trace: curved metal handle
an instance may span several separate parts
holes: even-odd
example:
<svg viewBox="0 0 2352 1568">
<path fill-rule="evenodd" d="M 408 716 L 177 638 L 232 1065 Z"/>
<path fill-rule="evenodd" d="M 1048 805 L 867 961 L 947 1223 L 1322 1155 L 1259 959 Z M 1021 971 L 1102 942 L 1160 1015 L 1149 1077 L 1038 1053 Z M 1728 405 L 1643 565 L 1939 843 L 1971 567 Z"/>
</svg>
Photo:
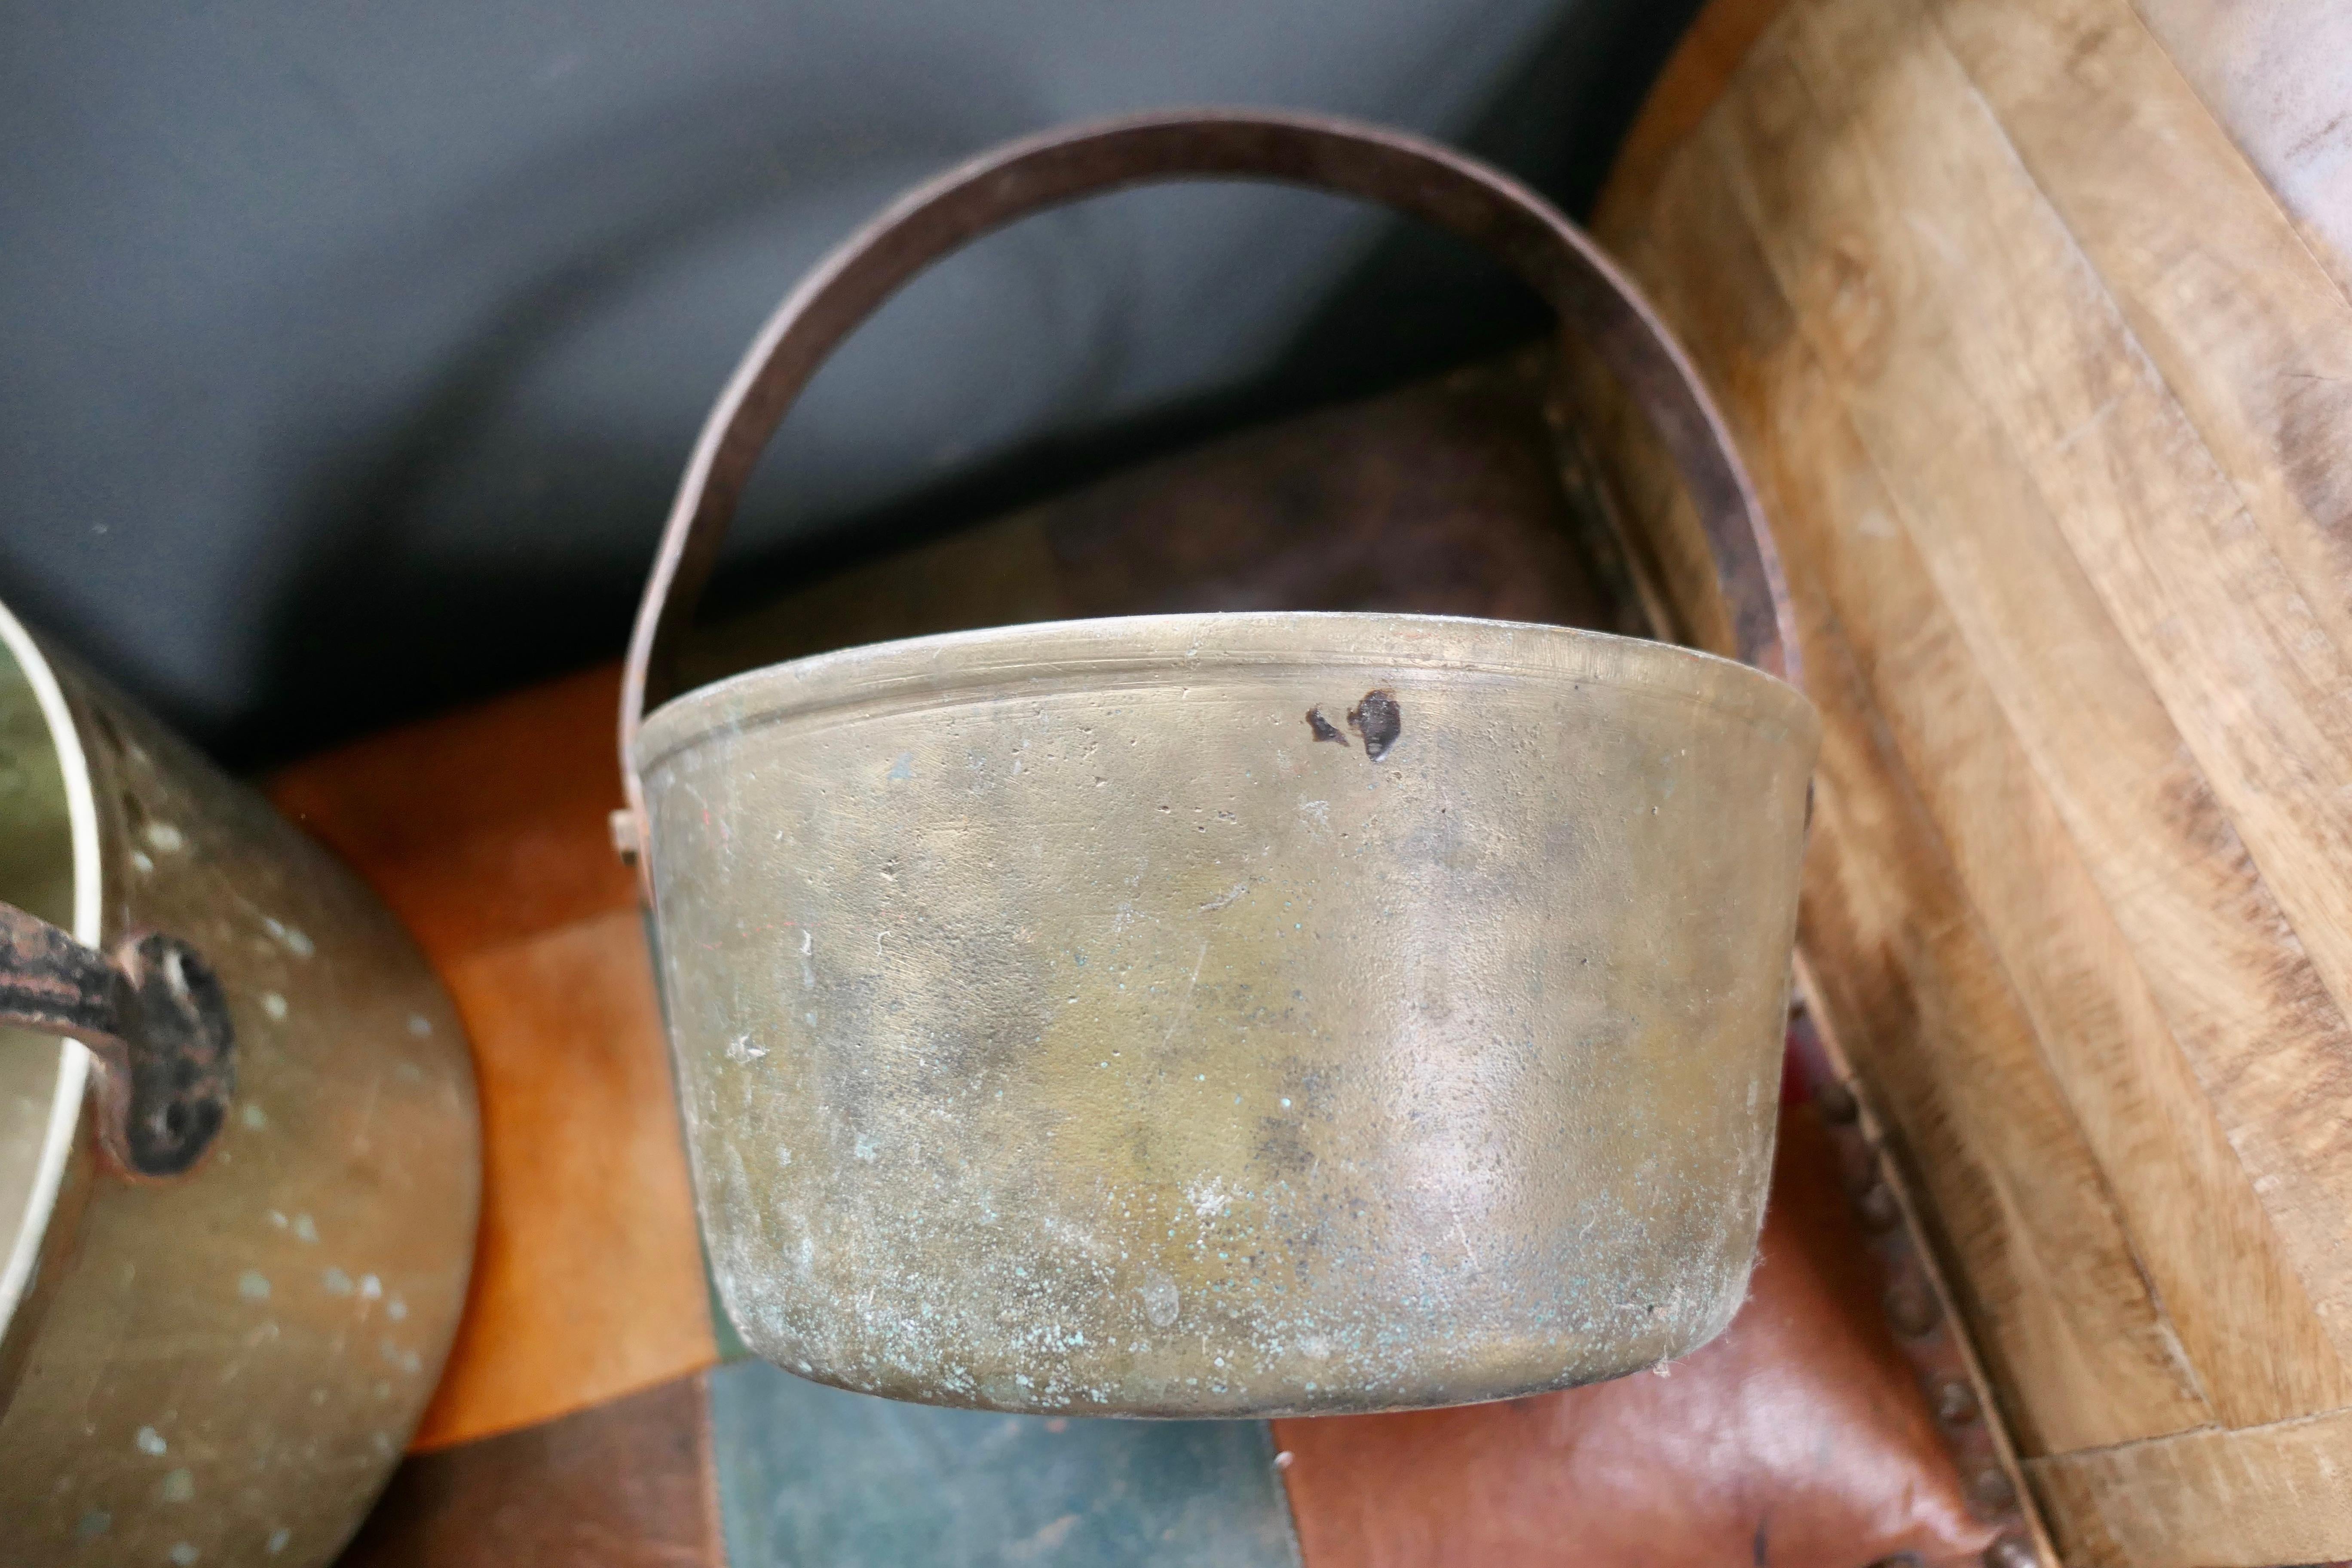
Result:
<svg viewBox="0 0 2352 1568">
<path fill-rule="evenodd" d="M 102 1149 L 126 1174 L 166 1178 L 192 1169 L 223 1127 L 234 1087 L 235 1039 L 225 994 L 210 966 L 188 945 L 160 932 L 133 933 L 109 956 L 88 947 L 57 927 L 13 906 L 0 902 L 0 1023 L 79 1041 L 99 1059 L 103 1081 L 99 1129 Z"/>
<path fill-rule="evenodd" d="M 1743 660 L 1794 683 L 1799 678 L 1793 616 L 1768 526 L 1722 420 L 1688 362 L 1632 284 L 1570 219 L 1511 177 L 1442 145 L 1393 131 L 1327 116 L 1202 109 L 1147 115 L 1052 132 L 990 151 L 909 192 L 836 247 L 805 277 L 764 325 L 707 419 L 674 502 L 639 611 L 625 668 L 619 734 L 632 837 L 643 843 L 644 805 L 632 747 L 647 705 L 673 696 L 675 658 L 744 487 L 772 432 L 835 344 L 928 264 L 996 226 L 1071 200 L 1147 180 L 1224 177 L 1290 183 L 1382 203 L 1482 246 L 1509 265 L 1586 338 L 1654 422 L 1696 505 Z"/>
</svg>

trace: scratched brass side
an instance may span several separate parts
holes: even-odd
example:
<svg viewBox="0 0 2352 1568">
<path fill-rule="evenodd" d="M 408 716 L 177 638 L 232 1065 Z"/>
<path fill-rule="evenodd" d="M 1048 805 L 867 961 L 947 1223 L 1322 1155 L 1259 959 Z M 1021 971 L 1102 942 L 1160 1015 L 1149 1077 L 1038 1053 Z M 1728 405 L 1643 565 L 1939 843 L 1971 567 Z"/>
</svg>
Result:
<svg viewBox="0 0 2352 1568">
<path fill-rule="evenodd" d="M 1222 1416 L 1394 1408 L 1490 1399 L 1609 1377 L 1686 1352 L 1721 1329 L 1744 1294 L 1769 1167 L 1796 879 L 1817 721 L 1800 693 L 1749 668 L 1681 649 L 1569 629 L 1399 615 L 1153 616 L 951 635 L 805 659 L 720 682 L 667 705 L 641 736 L 662 973 L 706 1233 L 725 1307 L 755 1352 L 818 1381 L 908 1399 L 1034 1412 Z"/>
</svg>

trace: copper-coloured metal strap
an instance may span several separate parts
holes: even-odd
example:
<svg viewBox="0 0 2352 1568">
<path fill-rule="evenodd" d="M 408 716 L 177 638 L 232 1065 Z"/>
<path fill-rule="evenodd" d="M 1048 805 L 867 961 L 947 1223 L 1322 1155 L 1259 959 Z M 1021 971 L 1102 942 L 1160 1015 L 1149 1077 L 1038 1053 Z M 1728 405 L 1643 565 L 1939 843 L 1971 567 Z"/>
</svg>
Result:
<svg viewBox="0 0 2352 1568">
<path fill-rule="evenodd" d="M 764 325 L 705 422 L 664 531 L 626 656 L 620 720 L 621 754 L 631 817 L 642 842 L 643 802 L 632 747 L 646 708 L 672 697 L 677 654 L 743 489 L 774 429 L 834 348 L 895 291 L 934 260 L 1003 224 L 1083 196 L 1138 183 L 1181 178 L 1236 178 L 1294 184 L 1382 203 L 1486 247 L 1532 285 L 1596 352 L 1653 421 L 1696 506 L 1742 660 L 1791 682 L 1799 678 L 1792 615 L 1769 528 L 1721 418 L 1685 356 L 1627 279 L 1571 221 L 1512 177 L 1440 144 L 1383 128 L 1327 116 L 1213 109 L 1156 113 L 1055 131 L 989 151 L 908 193 L 835 249 L 803 279 Z"/>
</svg>

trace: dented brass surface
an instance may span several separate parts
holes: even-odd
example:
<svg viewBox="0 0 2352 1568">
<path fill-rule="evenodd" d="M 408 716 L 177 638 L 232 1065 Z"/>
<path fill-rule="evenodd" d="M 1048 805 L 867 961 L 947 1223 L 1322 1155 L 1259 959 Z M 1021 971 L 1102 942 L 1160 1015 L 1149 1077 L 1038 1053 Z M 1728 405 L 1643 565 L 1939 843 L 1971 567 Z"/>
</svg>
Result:
<svg viewBox="0 0 2352 1568">
<path fill-rule="evenodd" d="M 1401 615 L 1160 616 L 950 635 L 803 659 L 709 686 L 654 713 L 638 738 L 663 978 L 706 1236 L 726 1309 L 755 1352 L 820 1381 L 895 1396 L 1029 1411 L 1202 1416 L 1394 1408 L 1501 1397 L 1611 1376 L 1682 1354 L 1718 1331 L 1744 1295 L 1770 1161 L 1801 826 L 1818 724 L 1801 694 L 1748 668 L 1674 647 L 1562 628 Z"/>
</svg>

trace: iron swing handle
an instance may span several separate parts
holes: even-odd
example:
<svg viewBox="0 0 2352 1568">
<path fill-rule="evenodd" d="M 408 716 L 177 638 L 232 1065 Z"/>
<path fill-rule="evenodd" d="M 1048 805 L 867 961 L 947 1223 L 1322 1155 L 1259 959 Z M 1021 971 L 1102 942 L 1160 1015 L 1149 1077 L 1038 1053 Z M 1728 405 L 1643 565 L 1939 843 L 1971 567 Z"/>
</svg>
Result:
<svg viewBox="0 0 2352 1568">
<path fill-rule="evenodd" d="M 234 1087 L 236 1042 L 225 992 L 210 965 L 189 944 L 158 931 L 131 932 L 109 954 L 87 946 L 57 926 L 6 903 L 0 903 L 0 1024 L 79 1041 L 99 1061 L 101 1079 L 97 1118 L 100 1148 L 125 1174 L 156 1179 L 184 1173 L 202 1158 L 224 1124 Z"/>
<path fill-rule="evenodd" d="M 705 422 L 665 526 L 625 663 L 618 738 L 627 806 L 614 823 L 624 854 L 645 840 L 644 798 L 633 748 L 646 709 L 674 695 L 676 656 L 747 481 L 773 431 L 835 347 L 904 284 L 939 258 L 1008 222 L 1082 197 L 1147 181 L 1191 178 L 1262 179 L 1357 196 L 1420 218 L 1489 250 L 1530 284 L 1590 345 L 1649 416 L 1695 503 L 1743 661 L 1795 684 L 1800 681 L 1794 617 L 1767 521 L 1723 421 L 1687 359 L 1630 280 L 1573 222 L 1514 178 L 1441 144 L 1395 131 L 1333 117 L 1253 110 L 1194 110 L 1155 113 L 1053 131 L 986 152 L 908 193 L 838 246 L 800 281 L 760 331 Z"/>
</svg>

